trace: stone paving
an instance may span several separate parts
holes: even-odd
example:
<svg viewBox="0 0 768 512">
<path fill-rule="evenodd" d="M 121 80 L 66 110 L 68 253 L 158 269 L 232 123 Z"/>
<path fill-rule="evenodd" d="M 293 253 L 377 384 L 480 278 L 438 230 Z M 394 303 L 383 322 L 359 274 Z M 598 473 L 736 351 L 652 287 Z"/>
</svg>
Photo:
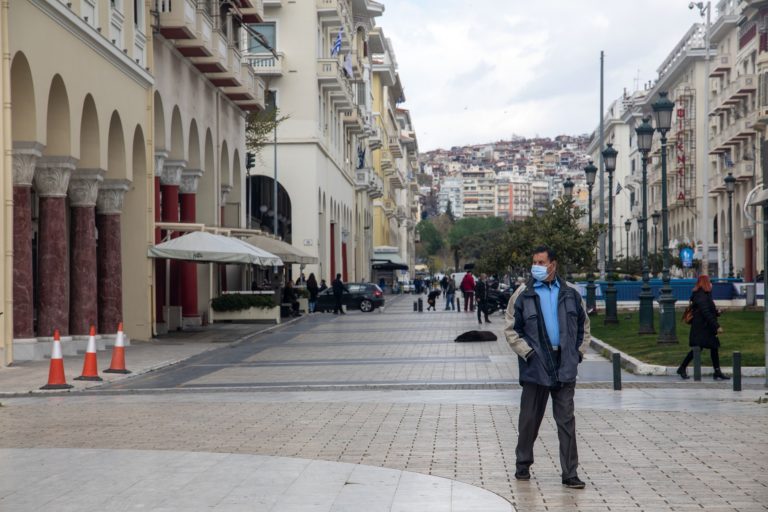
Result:
<svg viewBox="0 0 768 512">
<path fill-rule="evenodd" d="M 513 478 L 519 387 L 512 385 L 516 370 L 506 346 L 500 343 L 455 344 L 449 341 L 459 332 L 477 326 L 470 314 L 442 313 L 420 316 L 408 311 L 410 304 L 400 299 L 380 314 L 318 315 L 222 351 L 208 352 L 192 359 L 187 370 L 171 368 L 111 383 L 110 392 L 4 399 L 0 414 L 0 449 L 154 450 L 284 457 L 364 465 L 441 477 L 486 489 L 511 502 L 517 510 L 650 511 L 683 510 L 748 511 L 768 510 L 768 404 L 757 402 L 766 392 L 756 386 L 738 394 L 711 383 L 703 389 L 663 377 L 636 380 L 641 389 L 588 389 L 580 383 L 576 395 L 581 477 L 588 485 L 582 492 L 563 488 L 560 482 L 556 428 L 549 412 L 544 418 L 530 482 L 518 482 Z M 398 382 L 411 388 L 395 389 L 333 386 L 358 381 L 371 383 Z M 506 384 L 500 389 L 472 389 L 473 384 L 489 380 L 496 370 Z M 269 385 L 299 383 L 292 391 L 270 391 Z M 607 363 L 593 354 L 591 363 L 598 374 Z M 458 389 L 440 389 L 432 384 L 453 382 Z M 150 392 L 153 379 L 167 391 Z M 306 383 L 323 383 L 305 392 Z M 490 325 L 499 331 L 501 320 Z M 431 330 L 437 322 L 444 331 Z"/>
</svg>

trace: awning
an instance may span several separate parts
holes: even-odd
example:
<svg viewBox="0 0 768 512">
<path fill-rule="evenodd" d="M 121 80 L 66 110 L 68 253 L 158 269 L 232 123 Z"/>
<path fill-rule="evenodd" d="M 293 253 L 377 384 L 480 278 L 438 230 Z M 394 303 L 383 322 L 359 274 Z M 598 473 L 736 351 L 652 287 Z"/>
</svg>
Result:
<svg viewBox="0 0 768 512">
<path fill-rule="evenodd" d="M 375 247 L 371 261 L 372 268 L 378 270 L 408 270 L 408 266 L 402 259 L 398 251 L 388 248 L 381 250 L 376 250 Z"/>
<path fill-rule="evenodd" d="M 148 251 L 148 257 L 190 261 L 235 264 L 252 264 L 262 266 L 282 266 L 283 262 L 278 256 L 235 238 L 223 236 L 201 231 L 194 231 L 151 247 Z"/>
<path fill-rule="evenodd" d="M 267 251 L 281 258 L 284 263 L 309 264 L 318 264 L 318 258 L 305 253 L 299 249 L 281 240 L 263 236 L 256 235 L 244 239 L 245 242 L 256 247 Z"/>
</svg>

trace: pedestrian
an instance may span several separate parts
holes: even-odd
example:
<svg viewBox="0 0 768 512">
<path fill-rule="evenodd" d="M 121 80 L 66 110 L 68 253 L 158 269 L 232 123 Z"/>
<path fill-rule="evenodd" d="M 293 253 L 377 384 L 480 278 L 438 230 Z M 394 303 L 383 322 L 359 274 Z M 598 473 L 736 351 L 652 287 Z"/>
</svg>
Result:
<svg viewBox="0 0 768 512">
<path fill-rule="evenodd" d="M 447 292 L 448 283 L 448 279 L 447 275 L 444 275 L 440 281 L 440 285 L 441 289 L 444 294 Z"/>
<path fill-rule="evenodd" d="M 477 315 L 478 323 L 482 325 L 481 314 L 484 315 L 485 323 L 491 323 L 491 322 L 488 316 L 488 290 L 489 286 L 487 280 L 487 276 L 485 273 L 481 273 L 480 277 L 477 282 L 474 290 L 477 303 Z"/>
<path fill-rule="evenodd" d="M 334 305 L 334 314 L 345 314 L 342 303 L 344 291 L 345 292 L 349 293 L 349 291 L 342 281 L 340 273 L 336 273 L 336 277 L 332 283 L 333 293 L 335 302 Z"/>
<path fill-rule="evenodd" d="M 580 363 L 590 338 L 590 322 L 579 291 L 574 285 L 563 280 L 557 273 L 557 259 L 555 251 L 543 245 L 533 249 L 532 276 L 525 285 L 520 286 L 509 301 L 505 317 L 505 338 L 518 357 L 520 382 L 522 389 L 516 452 L 516 480 L 530 480 L 530 467 L 534 461 L 534 446 L 550 394 L 552 396 L 554 420 L 557 424 L 562 483 L 565 487 L 580 489 L 586 486 L 577 475 L 578 461 L 575 426 L 574 403 L 575 383 Z"/>
<path fill-rule="evenodd" d="M 328 287 L 325 279 L 321 279 L 321 282 L 319 288 L 319 292 L 321 292 L 327 289 Z"/>
<path fill-rule="evenodd" d="M 309 313 L 314 313 L 316 308 L 317 300 L 319 292 L 319 287 L 315 277 L 314 273 L 310 273 L 310 275 L 307 281 L 307 289 L 309 293 L 308 305 Z"/>
<path fill-rule="evenodd" d="M 452 275 L 450 280 L 447 280 L 446 289 L 445 293 L 446 299 L 445 310 L 454 310 L 454 303 L 456 290 L 456 286 Z"/>
<path fill-rule="evenodd" d="M 460 287 L 464 298 L 464 311 L 474 311 L 474 297 L 473 299 L 475 285 L 475 281 L 472 275 L 471 271 L 467 271 L 465 275 L 462 280 Z"/>
<path fill-rule="evenodd" d="M 436 306 L 435 308 L 437 296 L 438 298 L 441 294 L 441 290 L 436 289 L 429 292 L 427 300 L 428 304 L 427 312 L 431 309 L 431 310 L 436 311 Z"/>
<path fill-rule="evenodd" d="M 288 279 L 283 290 L 282 299 L 284 304 L 289 304 L 291 308 L 290 315 L 296 317 L 300 317 L 301 315 L 299 311 L 299 304 L 294 286 L 292 281 Z"/>
<path fill-rule="evenodd" d="M 720 342 L 718 336 L 723 330 L 718 321 L 720 314 L 711 296 L 712 284 L 708 275 L 700 275 L 694 287 L 690 298 L 693 314 L 689 336 L 689 346 L 710 349 L 710 353 L 714 370 L 713 380 L 726 380 L 730 378 L 722 373 L 720 366 L 719 353 Z M 678 375 L 683 379 L 688 379 L 687 367 L 693 358 L 693 350 L 690 350 L 677 370 Z"/>
<path fill-rule="evenodd" d="M 385 279 L 382 276 L 379 280 L 379 286 L 383 292 L 385 291 L 385 287 L 386 283 Z"/>
</svg>

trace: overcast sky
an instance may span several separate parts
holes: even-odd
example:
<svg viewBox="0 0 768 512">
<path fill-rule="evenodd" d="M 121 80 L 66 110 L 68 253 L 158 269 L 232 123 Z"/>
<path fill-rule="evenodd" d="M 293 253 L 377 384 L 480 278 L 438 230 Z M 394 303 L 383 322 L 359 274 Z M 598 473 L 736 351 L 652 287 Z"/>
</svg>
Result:
<svg viewBox="0 0 768 512">
<path fill-rule="evenodd" d="M 655 78 L 657 68 L 693 23 L 701 20 L 697 10 L 690 11 L 687 0 L 384 0 L 385 14 L 376 22 L 392 40 L 406 97 L 404 107 L 410 109 L 422 151 L 459 145 L 494 141 L 516 135 L 553 137 L 560 134 L 578 134 L 592 132 L 599 121 L 599 53 L 605 51 L 605 105 L 620 96 L 624 89 L 633 90 L 639 78 L 640 85 Z"/>
</svg>

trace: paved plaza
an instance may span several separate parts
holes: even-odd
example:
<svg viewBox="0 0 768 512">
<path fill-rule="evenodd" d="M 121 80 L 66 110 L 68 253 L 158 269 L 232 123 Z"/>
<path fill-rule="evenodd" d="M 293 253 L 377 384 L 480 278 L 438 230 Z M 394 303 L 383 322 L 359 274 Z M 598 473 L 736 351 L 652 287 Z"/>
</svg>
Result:
<svg viewBox="0 0 768 512">
<path fill-rule="evenodd" d="M 390 300 L 384 313 L 306 316 L 293 323 L 255 335 L 240 325 L 162 341 L 160 347 L 178 346 L 185 362 L 126 377 L 74 393 L 13 395 L 2 399 L 0 422 L 0 510 L 195 510 L 350 511 L 354 510 L 449 511 L 533 510 L 634 511 L 768 511 L 768 407 L 761 379 L 745 380 L 745 391 L 734 393 L 726 384 L 682 382 L 668 377 L 625 376 L 625 390 L 612 391 L 610 363 L 591 352 L 582 367 L 576 398 L 581 478 L 588 484 L 585 490 L 568 490 L 561 485 L 556 429 L 549 411 L 542 425 L 530 482 L 514 480 L 519 394 L 516 362 L 505 342 L 453 343 L 457 333 L 478 327 L 473 314 L 449 312 L 413 313 L 410 296 Z M 40 369 L 38 363 L 0 371 L 0 391 L 19 391 Z M 148 369 L 152 344 L 134 343 L 128 350 L 129 368 L 132 354 Z M 504 323 L 498 313 L 490 326 L 499 336 Z M 69 359 L 68 370 L 76 375 L 80 365 Z"/>
</svg>

